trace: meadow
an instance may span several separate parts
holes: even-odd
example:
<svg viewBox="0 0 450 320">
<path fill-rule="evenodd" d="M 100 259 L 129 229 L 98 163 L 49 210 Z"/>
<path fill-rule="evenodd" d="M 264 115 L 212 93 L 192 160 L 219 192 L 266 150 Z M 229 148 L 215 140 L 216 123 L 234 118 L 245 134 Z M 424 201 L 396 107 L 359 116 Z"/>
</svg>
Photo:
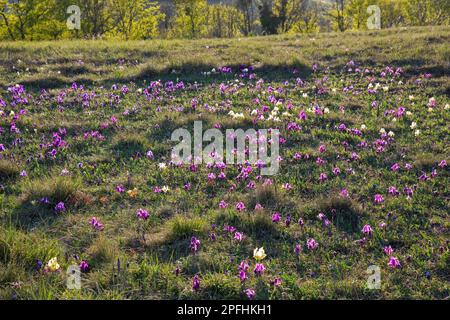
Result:
<svg viewBox="0 0 450 320">
<path fill-rule="evenodd" d="M 450 204 L 450 98 L 450 27 L 418 27 L 376 31 L 198 40 L 0 42 L 0 299 L 448 299 L 450 294 L 449 212 Z M 279 174 L 261 177 L 255 164 L 178 165 L 171 162 L 171 133 L 178 128 L 192 129 L 194 121 L 203 121 L 203 128 L 278 128 L 281 133 Z M 68 268 L 75 265 L 81 269 L 81 289 L 67 288 Z M 369 266 L 379 267 L 380 288 L 368 286 Z"/>
</svg>

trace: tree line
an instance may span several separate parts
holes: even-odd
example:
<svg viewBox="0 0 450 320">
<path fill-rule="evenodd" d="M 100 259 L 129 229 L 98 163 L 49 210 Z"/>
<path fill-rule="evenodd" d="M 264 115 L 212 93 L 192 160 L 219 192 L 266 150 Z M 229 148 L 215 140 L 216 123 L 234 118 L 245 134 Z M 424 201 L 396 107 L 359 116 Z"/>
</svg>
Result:
<svg viewBox="0 0 450 320">
<path fill-rule="evenodd" d="M 50 40 L 75 38 L 132 39 L 225 37 L 249 36 L 264 34 L 301 33 L 356 30 L 364 30 L 371 27 L 366 22 L 379 13 L 380 28 L 387 28 L 405 26 L 448 25 L 450 20 L 450 0 L 227 0 L 220 1 L 196 0 L 161 0 L 157 1 L 141 0 L 0 0 L 0 40 Z M 79 28 L 68 28 L 75 19 L 79 19 Z M 68 12 L 67 8 L 74 5 L 78 7 L 79 11 Z M 379 11 L 368 12 L 367 8 L 376 5 Z"/>
</svg>

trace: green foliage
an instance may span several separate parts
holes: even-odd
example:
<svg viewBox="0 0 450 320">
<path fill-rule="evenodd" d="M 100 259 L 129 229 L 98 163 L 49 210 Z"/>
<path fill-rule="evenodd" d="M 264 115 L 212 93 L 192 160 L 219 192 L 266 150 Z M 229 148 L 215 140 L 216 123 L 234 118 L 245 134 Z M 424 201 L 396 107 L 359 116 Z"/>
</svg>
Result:
<svg viewBox="0 0 450 320">
<path fill-rule="evenodd" d="M 241 35 L 241 30 L 244 20 L 244 16 L 236 7 L 227 5 L 208 5 L 206 0 L 205 0 L 175 1 L 177 14 L 174 18 L 174 22 L 169 34 L 170 37 L 179 38 L 219 37 L 233 37 Z"/>
<path fill-rule="evenodd" d="M 277 19 L 275 15 L 273 13 L 272 8 L 270 2 L 266 1 L 263 1 L 263 2 L 259 9 L 260 19 L 261 23 L 264 33 L 269 34 L 275 34 L 277 31 Z"/>
<path fill-rule="evenodd" d="M 0 27 L 3 29 L 1 33 L 5 34 L 12 40 L 32 40 L 37 38 L 39 34 L 45 31 L 47 27 L 46 21 L 51 18 L 51 13 L 56 7 L 56 2 L 52 0 L 18 0 L 10 3 L 5 0 L 0 0 Z"/>
<path fill-rule="evenodd" d="M 403 1 L 402 12 L 408 25 L 420 25 L 418 26 L 430 25 L 449 24 L 450 14 L 450 2 L 446 0 L 410 0 L 408 1 Z"/>
<path fill-rule="evenodd" d="M 307 0 L 273 0 L 273 6 L 272 10 L 276 19 L 278 23 L 277 29 L 279 33 L 284 33 L 288 31 L 299 21 L 300 21 L 300 17 L 305 9 L 307 4 Z"/>
<path fill-rule="evenodd" d="M 118 35 L 126 40 L 139 39 L 148 39 L 155 38 L 158 34 L 158 24 L 164 19 L 164 15 L 160 11 L 159 6 L 154 3 L 149 3 L 145 0 L 119 0 L 114 2 L 112 6 L 112 11 L 111 16 L 115 27 L 110 33 L 113 35 Z"/>
<path fill-rule="evenodd" d="M 73 38 L 93 38 L 133 40 L 150 39 L 161 37 L 194 39 L 215 37 L 226 38 L 257 34 L 310 33 L 329 31 L 366 30 L 368 20 L 371 15 L 367 10 L 369 6 L 376 5 L 381 9 L 381 28 L 387 28 L 406 26 L 448 25 L 450 21 L 450 2 L 446 0 L 339 0 L 320 1 L 300 0 L 238 0 L 230 4 L 211 4 L 206 0 L 175 0 L 173 9 L 161 8 L 157 1 L 147 0 L 27 0 L 19 0 L 12 2 L 0 0 L 0 40 L 51 40 Z M 81 13 L 81 30 L 70 30 L 67 26 L 68 13 L 67 8 L 72 5 L 79 6 Z"/>
<path fill-rule="evenodd" d="M 331 8 L 328 15 L 331 17 L 333 30 L 344 31 L 351 29 L 356 30 L 363 30 L 367 29 L 367 20 L 369 16 L 367 9 L 370 5 L 375 5 L 380 8 L 381 16 L 381 28 L 389 28 L 403 26 L 412 26 L 437 25 L 441 24 L 448 25 L 450 17 L 450 1 L 442 0 L 345 0 L 332 0 Z"/>
<path fill-rule="evenodd" d="M 184 38 L 196 38 L 205 36 L 207 33 L 207 22 L 205 13 L 207 10 L 207 0 L 175 0 L 176 10 L 177 13 L 174 19 L 174 23 L 171 29 L 171 36 L 175 37 Z"/>
<path fill-rule="evenodd" d="M 241 28 L 243 24 L 244 18 L 243 14 L 236 8 L 232 6 L 222 5 L 214 5 L 208 7 L 206 23 L 209 36 L 214 37 L 227 38 L 239 36 L 241 35 Z"/>
</svg>

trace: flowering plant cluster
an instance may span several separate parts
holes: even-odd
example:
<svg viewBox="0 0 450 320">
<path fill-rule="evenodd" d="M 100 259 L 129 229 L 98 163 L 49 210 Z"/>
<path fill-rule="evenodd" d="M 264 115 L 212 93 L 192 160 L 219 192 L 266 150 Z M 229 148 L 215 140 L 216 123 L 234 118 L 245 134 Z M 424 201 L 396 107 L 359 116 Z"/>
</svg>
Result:
<svg viewBox="0 0 450 320">
<path fill-rule="evenodd" d="M 217 66 L 218 72 L 201 73 L 202 82 L 179 78 L 131 83 L 92 85 L 79 80 L 68 86 L 38 89 L 18 83 L 0 91 L 0 196 L 2 215 L 0 243 L 5 243 L 7 263 L 24 269 L 13 274 L 32 287 L 43 275 L 46 288 L 53 289 L 52 277 L 63 276 L 67 267 L 73 264 L 79 267 L 87 287 L 79 294 L 126 298 L 137 295 L 177 298 L 292 298 L 336 296 L 336 292 L 374 297 L 363 289 L 362 275 L 371 263 L 380 266 L 383 283 L 377 297 L 445 297 L 448 293 L 448 230 L 450 141 L 448 131 L 450 112 L 448 97 L 434 87 L 441 79 L 425 72 L 413 72 L 394 65 L 376 65 L 350 60 L 336 67 L 319 60 L 304 70 L 290 67 L 281 72 L 282 79 L 260 71 L 256 65 Z M 279 173 L 267 176 L 260 173 L 264 163 L 247 159 L 241 163 L 218 161 L 198 164 L 195 154 L 185 163 L 170 161 L 170 133 L 177 128 L 192 126 L 197 119 L 212 127 L 279 130 Z M 249 140 L 244 149 L 246 157 L 258 141 Z M 235 146 L 226 156 L 237 156 Z M 21 277 L 33 268 L 31 277 Z M 211 158 L 219 151 L 210 149 Z"/>
</svg>

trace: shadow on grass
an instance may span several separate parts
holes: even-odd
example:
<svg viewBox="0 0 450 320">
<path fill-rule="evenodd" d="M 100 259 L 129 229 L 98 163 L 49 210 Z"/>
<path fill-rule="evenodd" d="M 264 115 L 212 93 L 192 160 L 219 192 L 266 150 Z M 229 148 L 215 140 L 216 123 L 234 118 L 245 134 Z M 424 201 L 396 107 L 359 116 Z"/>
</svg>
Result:
<svg viewBox="0 0 450 320">
<path fill-rule="evenodd" d="M 443 65 L 436 65 L 430 66 L 425 59 L 414 59 L 403 59 L 393 60 L 391 63 L 392 66 L 401 67 L 404 71 L 406 76 L 417 76 L 423 74 L 430 73 L 435 78 L 446 76 L 450 73 L 450 69 L 447 63 L 447 66 Z"/>
<path fill-rule="evenodd" d="M 44 226 L 50 226 L 54 224 L 60 217 L 49 207 L 41 205 L 33 205 L 30 203 L 22 203 L 17 206 L 11 213 L 11 222 L 19 228 L 24 230 L 28 230 L 36 228 L 44 228 Z"/>
<path fill-rule="evenodd" d="M 203 72 L 208 72 L 219 67 L 218 65 L 188 62 L 180 66 L 169 66 L 158 71 L 154 66 L 148 66 L 136 74 L 123 79 L 126 81 L 133 81 L 137 82 L 146 80 L 157 79 L 165 80 L 165 81 L 177 79 L 193 82 L 195 81 L 205 83 L 221 82 L 225 80 L 233 79 L 235 74 L 239 74 L 241 68 L 246 67 L 239 64 L 226 65 L 232 69 L 232 73 L 227 74 L 214 74 L 207 77 L 201 73 Z M 258 76 L 270 81 L 277 81 L 286 80 L 299 77 L 306 78 L 311 76 L 312 69 L 304 64 L 296 63 L 297 64 L 281 65 L 272 65 L 264 64 L 260 66 L 255 66 L 252 72 L 255 72 Z M 299 71 L 295 75 L 292 71 L 295 69 Z M 172 72 L 176 69 L 176 73 Z"/>
<path fill-rule="evenodd" d="M 125 246 L 126 249 L 141 253 L 145 253 L 151 256 L 157 256 L 159 261 L 166 262 L 173 262 L 189 255 L 190 254 L 189 241 L 189 237 L 176 239 L 169 238 L 164 232 L 147 235 L 145 240 L 136 236 L 131 238 L 126 241 Z"/>
<path fill-rule="evenodd" d="M 148 149 L 147 140 L 143 136 L 135 134 L 129 134 L 127 135 L 120 135 L 117 140 L 113 146 L 112 150 L 112 154 L 118 159 L 127 159 L 134 156 L 139 155 L 144 155 Z"/>
<path fill-rule="evenodd" d="M 82 66 L 71 66 L 61 67 L 63 71 L 61 76 L 48 76 L 40 75 L 21 81 L 21 82 L 29 92 L 38 92 L 42 89 L 61 89 L 71 85 L 74 81 L 87 87 L 95 85 L 109 87 L 114 84 L 125 84 L 133 81 L 139 85 L 144 85 L 153 80 L 170 81 L 183 81 L 192 83 L 195 82 L 208 84 L 225 82 L 236 78 L 235 75 L 240 73 L 239 71 L 242 66 L 238 64 L 226 65 L 232 69 L 232 73 L 220 74 L 214 74 L 206 77 L 203 73 L 216 69 L 221 66 L 204 63 L 200 63 L 188 62 L 178 66 L 167 66 L 161 69 L 154 65 L 149 64 L 132 74 L 117 77 L 112 72 L 97 80 L 89 75 L 90 70 Z M 253 71 L 261 78 L 267 81 L 282 81 L 300 77 L 305 80 L 311 76 L 312 69 L 304 64 L 300 63 L 293 63 L 284 65 L 270 65 L 266 64 L 254 67 Z M 298 73 L 292 73 L 294 69 L 298 70 Z"/>
<path fill-rule="evenodd" d="M 360 232 L 361 225 L 360 221 L 363 213 L 361 206 L 353 200 L 346 198 L 333 197 L 329 197 L 318 200 L 316 204 L 318 210 L 326 214 L 336 227 L 336 228 L 349 234 L 352 234 Z"/>
</svg>

